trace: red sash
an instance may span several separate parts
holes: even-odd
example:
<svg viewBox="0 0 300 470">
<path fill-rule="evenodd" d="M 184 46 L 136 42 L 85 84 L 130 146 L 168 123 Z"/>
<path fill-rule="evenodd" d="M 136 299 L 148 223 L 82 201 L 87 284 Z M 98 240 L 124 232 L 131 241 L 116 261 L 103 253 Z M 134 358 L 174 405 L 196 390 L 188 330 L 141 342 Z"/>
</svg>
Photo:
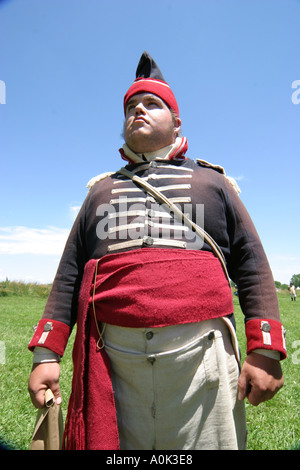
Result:
<svg viewBox="0 0 300 470">
<path fill-rule="evenodd" d="M 86 265 L 79 298 L 77 332 L 73 352 L 74 372 L 64 438 L 64 449 L 79 449 L 118 450 L 119 443 L 115 405 L 111 381 L 109 360 L 105 350 L 97 347 L 99 336 L 94 316 L 94 309 L 98 322 L 128 327 L 157 327 L 196 322 L 228 315 L 233 312 L 232 294 L 220 262 L 212 253 L 193 250 L 144 248 L 116 254 L 108 255 L 98 260 L 90 260 Z"/>
</svg>

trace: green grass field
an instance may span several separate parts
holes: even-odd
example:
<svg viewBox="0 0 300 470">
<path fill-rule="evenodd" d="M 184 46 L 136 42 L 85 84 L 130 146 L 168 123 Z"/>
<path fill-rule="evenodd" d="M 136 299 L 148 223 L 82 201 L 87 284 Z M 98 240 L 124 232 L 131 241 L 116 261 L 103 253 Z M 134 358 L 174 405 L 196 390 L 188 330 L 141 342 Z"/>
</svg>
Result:
<svg viewBox="0 0 300 470">
<path fill-rule="evenodd" d="M 27 288 L 21 292 L 14 290 L 9 291 L 8 284 L 3 291 L 3 282 L 0 286 L 0 436 L 0 442 L 13 449 L 28 449 L 35 422 L 36 412 L 31 403 L 27 390 L 27 384 L 32 362 L 32 354 L 28 351 L 27 346 L 33 334 L 32 326 L 39 321 L 46 301 L 47 288 L 41 289 Z M 297 302 L 291 302 L 288 292 L 278 293 L 281 312 L 281 319 L 287 331 L 288 358 L 282 362 L 282 366 L 285 378 L 285 385 L 272 400 L 255 407 L 246 402 L 248 433 L 248 450 L 285 450 L 300 449 L 300 391 L 299 387 L 300 379 L 300 295 Z M 60 382 L 63 396 L 63 413 L 65 417 L 69 397 L 72 375 L 72 366 L 71 355 L 74 336 L 73 332 L 67 347 L 66 352 L 61 364 L 61 378 Z M 238 302 L 238 298 L 234 297 L 238 337 L 243 358 L 246 350 L 244 333 L 243 318 Z"/>
</svg>

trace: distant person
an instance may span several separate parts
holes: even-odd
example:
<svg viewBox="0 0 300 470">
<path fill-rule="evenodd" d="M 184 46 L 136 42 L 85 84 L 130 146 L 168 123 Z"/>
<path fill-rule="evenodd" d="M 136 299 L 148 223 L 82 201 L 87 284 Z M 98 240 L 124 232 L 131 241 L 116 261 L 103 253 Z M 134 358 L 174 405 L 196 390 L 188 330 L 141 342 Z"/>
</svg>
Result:
<svg viewBox="0 0 300 470">
<path fill-rule="evenodd" d="M 280 360 L 286 357 L 283 326 L 280 321 L 277 296 L 273 278 L 266 256 L 252 221 L 240 199 L 235 186 L 226 176 L 222 167 L 202 161 L 196 162 L 186 157 L 187 138 L 180 136 L 181 123 L 177 101 L 153 59 L 144 52 L 137 68 L 136 79 L 124 96 L 124 144 L 120 154 L 127 163 L 124 171 L 101 175 L 90 183 L 90 190 L 70 233 L 45 310 L 29 347 L 34 353 L 34 365 L 29 381 L 29 390 L 33 404 L 42 408 L 46 388 L 50 387 L 59 403 L 61 399 L 59 383 L 60 362 L 73 326 L 77 321 L 77 333 L 73 351 L 74 373 L 65 431 L 65 449 L 164 449 L 168 450 L 245 449 L 246 443 L 245 396 L 254 406 L 273 397 L 283 384 Z M 247 343 L 247 356 L 240 370 L 233 314 L 233 300 L 229 277 L 238 285 L 239 300 L 245 316 Z M 177 215 L 173 203 L 189 216 Z M 195 123 L 202 111 L 193 109 Z M 189 74 L 187 81 L 198 79 Z"/>
<path fill-rule="evenodd" d="M 295 287 L 293 283 L 290 283 L 290 285 L 289 289 L 291 297 L 291 301 L 296 301 L 296 291 Z"/>
</svg>

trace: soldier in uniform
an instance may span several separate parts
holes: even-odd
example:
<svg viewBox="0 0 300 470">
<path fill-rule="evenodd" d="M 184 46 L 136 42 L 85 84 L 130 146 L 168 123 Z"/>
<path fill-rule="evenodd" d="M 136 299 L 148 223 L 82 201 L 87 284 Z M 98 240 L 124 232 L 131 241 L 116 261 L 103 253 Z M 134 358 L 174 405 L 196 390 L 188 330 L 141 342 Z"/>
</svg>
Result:
<svg viewBox="0 0 300 470">
<path fill-rule="evenodd" d="M 28 348 L 33 351 L 34 363 L 28 387 L 35 407 L 43 406 L 45 390 L 50 386 L 59 404 L 62 400 L 59 385 L 60 362 L 73 326 L 78 324 L 73 352 L 74 370 L 72 388 L 65 428 L 64 449 L 245 449 L 246 433 L 244 402 L 245 396 L 254 406 L 273 397 L 283 384 L 280 360 L 286 357 L 284 330 L 280 321 L 276 291 L 268 261 L 252 221 L 240 199 L 237 187 L 220 166 L 187 158 L 187 139 L 180 135 L 181 122 L 176 98 L 151 56 L 145 52 L 138 63 L 135 80 L 124 96 L 124 145 L 120 152 L 127 164 L 120 172 L 103 174 L 90 180 L 89 191 L 71 231 L 43 315 Z M 245 316 L 245 330 L 247 338 L 247 357 L 241 366 L 235 331 L 232 295 L 229 278 L 238 286 L 240 304 Z"/>
</svg>

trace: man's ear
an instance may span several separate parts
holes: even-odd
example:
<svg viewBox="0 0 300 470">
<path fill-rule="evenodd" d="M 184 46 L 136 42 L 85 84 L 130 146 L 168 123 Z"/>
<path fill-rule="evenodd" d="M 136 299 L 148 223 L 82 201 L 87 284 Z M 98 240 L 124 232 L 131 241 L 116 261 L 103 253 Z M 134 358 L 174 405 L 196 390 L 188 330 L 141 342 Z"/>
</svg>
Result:
<svg viewBox="0 0 300 470">
<path fill-rule="evenodd" d="M 178 117 L 176 117 L 174 121 L 174 131 L 175 135 L 178 135 L 180 131 L 181 127 L 181 119 Z"/>
</svg>

